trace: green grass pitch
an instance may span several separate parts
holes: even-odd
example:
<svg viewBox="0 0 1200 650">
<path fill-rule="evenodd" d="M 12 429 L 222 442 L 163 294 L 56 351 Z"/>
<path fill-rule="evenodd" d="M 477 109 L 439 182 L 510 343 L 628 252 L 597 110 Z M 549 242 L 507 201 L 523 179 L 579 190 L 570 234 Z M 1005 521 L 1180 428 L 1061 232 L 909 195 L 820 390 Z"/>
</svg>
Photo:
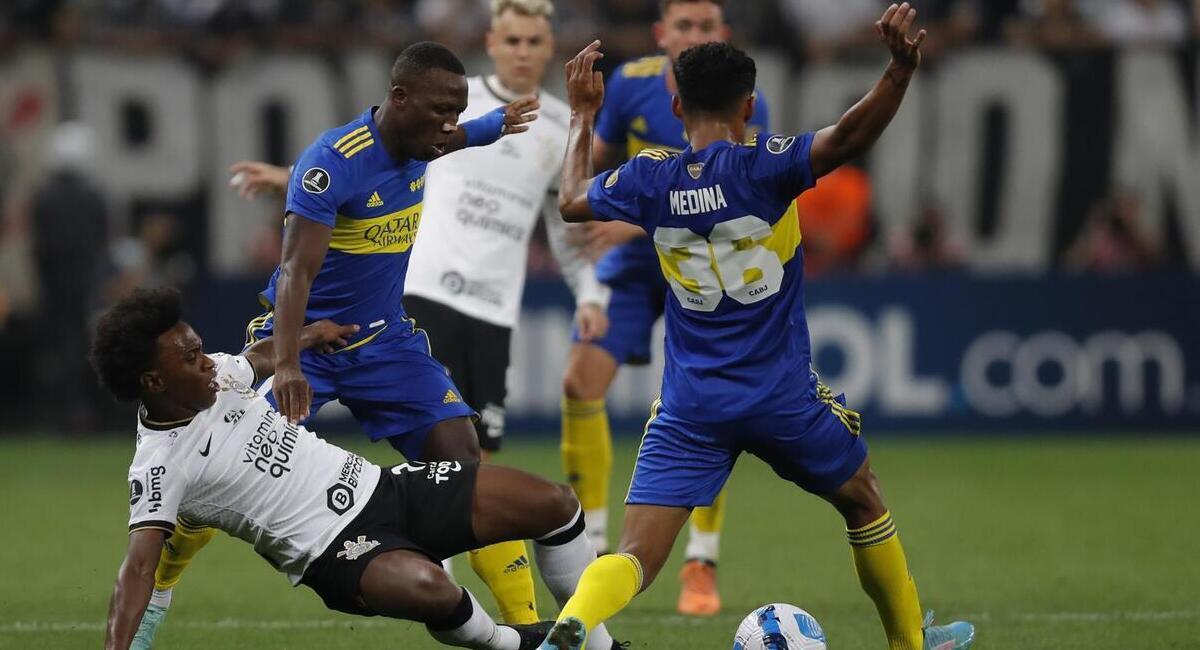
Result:
<svg viewBox="0 0 1200 650">
<path fill-rule="evenodd" d="M 934 608 L 942 619 L 964 616 L 978 624 L 978 648 L 1006 649 L 1200 648 L 1200 472 L 1200 439 L 1130 437 L 1107 439 L 1069 438 L 880 440 L 873 443 L 873 462 L 897 522 L 926 608 Z M 4 495 L 0 589 L 0 648 L 92 648 L 100 646 L 107 601 L 126 540 L 127 488 L 125 477 L 133 436 L 102 441 L 28 437 L 0 439 L 0 494 Z M 719 616 L 706 620 L 684 619 L 673 612 L 682 542 L 658 581 L 610 624 L 614 634 L 642 649 L 727 649 L 740 617 L 762 603 L 784 601 L 806 608 L 823 623 L 833 650 L 885 647 L 874 610 L 857 585 L 839 519 L 828 505 L 778 480 L 762 462 L 744 456 L 732 480 L 719 579 L 725 607 Z M 311 591 L 293 588 L 241 542 L 221 535 L 201 554 L 184 577 L 159 642 L 159 648 L 437 648 L 417 623 L 357 618 L 326 611 Z M 546 439 L 511 443 L 499 459 L 555 478 L 561 475 L 556 444 Z M 634 440 L 617 443 L 613 498 L 618 504 L 633 464 Z M 455 574 L 490 606 L 490 598 L 462 560 Z M 387 447 L 352 444 L 374 460 L 391 464 L 398 458 Z M 553 599 L 539 586 L 542 616 L 553 616 Z"/>
</svg>

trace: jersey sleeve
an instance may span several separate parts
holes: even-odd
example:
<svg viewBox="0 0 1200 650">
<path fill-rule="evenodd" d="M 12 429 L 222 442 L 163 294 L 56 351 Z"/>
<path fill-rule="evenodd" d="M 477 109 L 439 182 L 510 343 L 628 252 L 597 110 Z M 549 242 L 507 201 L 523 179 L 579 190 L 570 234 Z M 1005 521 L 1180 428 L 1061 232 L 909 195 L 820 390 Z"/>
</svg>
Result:
<svg viewBox="0 0 1200 650">
<path fill-rule="evenodd" d="M 605 99 L 597 115 L 595 130 L 596 135 L 607 144 L 624 148 L 627 139 L 628 121 L 624 117 L 622 106 L 627 86 L 627 82 L 623 73 L 623 68 L 619 68 L 611 76 L 606 86 L 605 93 Z"/>
<path fill-rule="evenodd" d="M 216 367 L 218 382 L 224 377 L 228 377 L 244 385 L 251 386 L 256 383 L 256 373 L 250 362 L 243 355 L 232 355 L 224 353 L 215 353 L 210 356 Z"/>
<path fill-rule="evenodd" d="M 649 159 L 640 155 L 628 161 L 615 169 L 603 172 L 594 179 L 587 195 L 589 205 L 597 220 L 606 221 L 622 221 L 648 229 L 647 217 L 650 211 L 644 209 L 645 187 L 648 179 L 644 177 L 649 173 Z"/>
<path fill-rule="evenodd" d="M 186 478 L 176 465 L 170 462 L 163 449 L 143 459 L 136 458 L 129 471 L 130 504 L 129 533 L 140 529 L 155 528 L 173 534 L 180 504 L 187 484 Z"/>
<path fill-rule="evenodd" d="M 810 151 L 814 134 L 810 132 L 799 135 L 774 135 L 760 134 L 755 145 L 756 150 L 752 161 L 749 175 L 757 183 L 774 191 L 780 200 L 789 201 L 814 185 L 815 181 L 810 162 Z"/>
<path fill-rule="evenodd" d="M 340 207 L 352 193 L 352 179 L 345 159 L 338 152 L 318 141 L 307 149 L 293 168 L 289 181 L 285 213 L 294 213 L 333 228 Z"/>
</svg>

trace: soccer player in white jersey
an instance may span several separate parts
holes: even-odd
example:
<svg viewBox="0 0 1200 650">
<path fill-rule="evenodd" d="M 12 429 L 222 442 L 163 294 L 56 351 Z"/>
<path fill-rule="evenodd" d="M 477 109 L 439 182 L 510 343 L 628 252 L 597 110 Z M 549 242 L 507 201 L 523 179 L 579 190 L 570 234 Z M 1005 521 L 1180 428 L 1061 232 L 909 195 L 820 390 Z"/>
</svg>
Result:
<svg viewBox="0 0 1200 650">
<path fill-rule="evenodd" d="M 471 120 L 519 98 L 537 95 L 540 104 L 539 117 L 522 137 L 503 140 L 495 146 L 467 149 L 431 163 L 426 172 L 424 209 L 405 284 L 404 310 L 429 334 L 432 356 L 446 366 L 464 401 L 480 413 L 475 425 L 483 455 L 500 450 L 505 421 L 506 376 L 510 361 L 511 333 L 517 322 L 524 285 L 528 244 L 539 219 L 543 220 L 552 248 L 576 299 L 579 337 L 586 341 L 605 335 L 608 287 L 597 282 L 592 264 L 578 249 L 567 244 L 566 226 L 557 212 L 556 190 L 566 141 L 569 112 L 564 102 L 540 88 L 554 50 L 551 0 L 492 0 L 492 22 L 486 49 L 496 68 L 493 74 L 468 78 L 468 105 L 460 120 Z M 512 543 L 470 553 L 471 566 L 491 586 L 505 621 L 527 623 L 536 620 L 533 584 L 523 544 Z M 264 190 L 285 191 L 288 170 L 256 161 L 233 165 L 235 184 L 245 197 Z"/>
<path fill-rule="evenodd" d="M 260 340 L 238 356 L 203 353 L 201 339 L 181 317 L 180 295 L 171 289 L 141 290 L 119 302 L 98 322 L 92 360 L 104 385 L 120 400 L 140 400 L 137 446 L 129 471 L 130 497 L 129 546 L 114 587 L 106 629 L 106 648 L 129 648 L 152 591 L 161 548 L 174 532 L 177 519 L 220 529 L 245 541 L 295 585 L 304 584 L 318 594 L 330 609 L 366 616 L 380 615 L 423 622 L 437 641 L 459 647 L 515 650 L 536 647 L 549 625 L 497 625 L 467 591 L 455 584 L 438 563 L 443 557 L 499 541 L 532 538 L 542 578 L 560 602 L 565 602 L 595 552 L 585 535 L 582 512 L 570 489 L 514 469 L 454 461 L 410 463 L 384 469 L 325 441 L 281 415 L 250 386 L 274 372 L 273 339 Z M 331 351 L 359 330 L 358 326 L 340 326 L 326 320 L 304 327 L 300 345 Z"/>
</svg>

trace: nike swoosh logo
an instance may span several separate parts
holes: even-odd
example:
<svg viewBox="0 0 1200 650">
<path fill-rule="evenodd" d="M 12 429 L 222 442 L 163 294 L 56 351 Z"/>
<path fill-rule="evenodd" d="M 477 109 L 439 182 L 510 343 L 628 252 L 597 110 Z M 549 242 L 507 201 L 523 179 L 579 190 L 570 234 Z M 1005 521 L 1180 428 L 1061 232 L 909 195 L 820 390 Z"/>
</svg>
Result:
<svg viewBox="0 0 1200 650">
<path fill-rule="evenodd" d="M 208 440 L 204 449 L 199 452 L 202 457 L 206 457 L 209 455 L 211 444 L 212 438 L 212 434 L 210 433 Z"/>
</svg>

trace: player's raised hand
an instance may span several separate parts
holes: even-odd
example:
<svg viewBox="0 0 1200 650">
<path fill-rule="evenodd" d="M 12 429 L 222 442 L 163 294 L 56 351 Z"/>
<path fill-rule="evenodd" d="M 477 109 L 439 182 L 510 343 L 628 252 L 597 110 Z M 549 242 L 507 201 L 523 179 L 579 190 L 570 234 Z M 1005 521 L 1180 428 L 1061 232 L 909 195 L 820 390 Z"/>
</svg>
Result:
<svg viewBox="0 0 1200 650">
<path fill-rule="evenodd" d="M 324 353 L 329 354 L 336 352 L 338 348 L 345 347 L 348 343 L 348 339 L 360 330 L 359 325 L 340 325 L 328 319 L 323 319 L 306 326 L 301 332 L 301 348 L 314 348 Z"/>
<path fill-rule="evenodd" d="M 299 423 L 308 417 L 312 401 L 312 392 L 311 387 L 298 366 L 276 367 L 273 381 L 272 392 L 280 413 L 292 423 Z"/>
<path fill-rule="evenodd" d="M 566 77 L 568 102 L 573 112 L 584 114 L 593 114 L 598 111 L 603 101 L 604 93 L 604 85 L 602 73 L 594 70 L 594 64 L 604 55 L 599 51 L 600 41 L 596 39 L 582 50 L 566 64 Z"/>
<path fill-rule="evenodd" d="M 256 161 L 239 161 L 229 167 L 230 179 L 230 185 L 243 199 L 252 200 L 261 192 L 271 192 L 282 193 L 286 191 L 289 176 L 287 168 Z"/>
<path fill-rule="evenodd" d="M 535 97 L 527 97 L 518 99 L 506 105 L 504 125 L 502 131 L 503 135 L 520 133 L 530 130 L 528 124 L 538 118 L 536 111 L 540 108 L 540 101 Z"/>
<path fill-rule="evenodd" d="M 911 6 L 907 1 L 899 5 L 892 4 L 884 13 L 880 20 L 874 24 L 881 39 L 888 47 L 895 63 L 910 69 L 916 69 L 921 60 L 920 46 L 926 36 L 926 32 L 923 28 L 916 35 L 914 39 L 908 39 L 908 33 L 914 22 L 917 12 L 916 8 Z"/>
</svg>

